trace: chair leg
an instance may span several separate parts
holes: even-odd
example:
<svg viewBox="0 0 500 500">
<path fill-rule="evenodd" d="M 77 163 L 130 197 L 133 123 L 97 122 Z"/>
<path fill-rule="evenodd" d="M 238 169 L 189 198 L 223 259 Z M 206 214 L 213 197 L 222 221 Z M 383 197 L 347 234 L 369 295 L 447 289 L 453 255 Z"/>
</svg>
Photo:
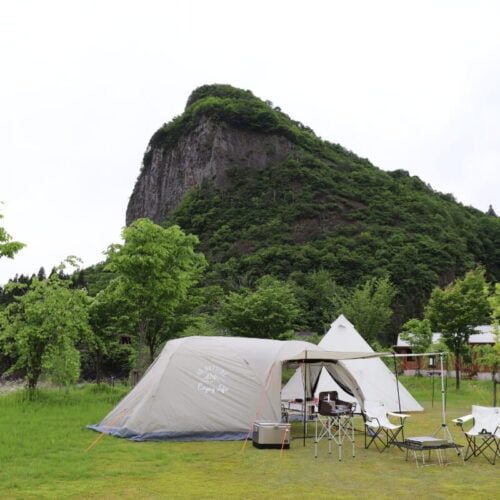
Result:
<svg viewBox="0 0 500 500">
<path fill-rule="evenodd" d="M 490 434 L 475 436 L 470 436 L 466 434 L 467 442 L 467 447 L 464 458 L 464 462 L 472 457 L 478 457 L 482 455 L 490 464 L 495 465 L 497 456 L 499 455 L 499 445 L 494 436 Z"/>
<path fill-rule="evenodd" d="M 402 437 L 402 441 L 404 441 L 404 434 L 403 427 L 398 428 L 392 431 L 388 431 L 388 434 L 389 438 L 387 446 L 395 445 L 396 446 L 402 451 L 402 449 L 399 445 L 397 439 L 401 433 Z"/>
<path fill-rule="evenodd" d="M 493 435 L 485 435 L 481 438 L 482 442 L 477 447 L 477 456 L 482 455 L 490 464 L 494 465 L 496 460 L 498 444 L 495 447 L 495 440 Z M 492 458 L 488 457 L 488 452 L 491 452 Z"/>
<path fill-rule="evenodd" d="M 367 427 L 365 431 L 365 448 L 369 448 L 373 443 L 379 452 L 383 452 L 388 446 L 388 441 L 389 439 L 386 430 L 381 427 L 373 428 L 375 427 Z M 369 441 L 367 443 L 367 436 L 369 437 Z"/>
<path fill-rule="evenodd" d="M 466 461 L 472 457 L 473 456 L 475 456 L 475 438 L 466 434 L 465 435 L 467 442 L 467 447 L 464 456 L 464 461 Z"/>
<path fill-rule="evenodd" d="M 376 428 L 366 426 L 365 429 L 365 449 L 369 448 L 374 442 L 376 447 L 376 439 L 380 439 L 379 434 L 379 429 L 374 429 Z"/>
</svg>

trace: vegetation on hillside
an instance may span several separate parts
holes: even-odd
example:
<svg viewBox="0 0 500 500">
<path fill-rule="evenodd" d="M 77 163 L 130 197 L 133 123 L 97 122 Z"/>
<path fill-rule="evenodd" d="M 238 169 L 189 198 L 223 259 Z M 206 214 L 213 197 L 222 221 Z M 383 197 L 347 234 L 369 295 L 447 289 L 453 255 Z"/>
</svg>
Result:
<svg viewBox="0 0 500 500">
<path fill-rule="evenodd" d="M 225 85 L 202 86 L 191 94 L 183 114 L 162 127 L 152 137 L 143 162 L 144 172 L 150 167 L 151 153 L 156 148 L 174 148 L 180 138 L 194 130 L 202 117 L 224 126 L 287 137 L 295 146 L 292 156 L 262 169 L 234 164 L 226 172 L 227 182 L 221 186 L 207 180 L 188 193 L 160 226 L 139 224 L 145 240 L 133 244 L 131 224 L 124 232 L 125 245 L 110 245 L 107 261 L 67 276 L 58 272 L 58 279 L 68 281 L 67 290 L 86 289 L 89 300 L 88 320 L 97 340 L 93 348 L 79 348 L 82 376 L 87 379 L 111 376 L 125 377 L 139 360 L 141 349 L 147 347 L 149 360 L 158 353 L 166 339 L 189 334 L 219 334 L 288 338 L 292 332 L 307 332 L 317 340 L 339 314 L 344 313 L 371 345 L 392 346 L 403 325 L 410 319 L 422 320 L 433 291 L 457 282 L 471 270 L 480 269 L 490 296 L 500 277 L 500 220 L 491 208 L 486 214 L 456 202 L 452 195 L 439 193 L 403 170 L 384 172 L 341 146 L 321 140 L 309 128 L 285 115 L 280 109 L 255 97 L 252 93 Z M 42 268 L 37 277 L 14 277 L 12 286 L 0 291 L 0 334 L 18 319 L 7 316 L 28 300 L 22 296 L 44 286 L 45 272 Z M 19 366 L 19 353 L 0 344 L 0 372 Z M 180 240 L 188 242 L 190 256 L 198 255 L 193 276 L 180 265 L 183 250 Z M 159 255 L 173 256 L 174 267 L 183 275 L 178 281 L 160 282 L 173 274 L 158 261 Z M 164 235 L 173 246 L 164 254 L 157 236 Z M 445 324 L 436 320 L 432 328 Z M 158 301 L 163 292 L 167 301 Z M 487 314 L 478 316 L 488 322 Z"/>
<path fill-rule="evenodd" d="M 500 218 L 457 203 L 451 195 L 438 193 L 419 179 L 402 170 L 386 173 L 341 147 L 319 139 L 312 131 L 247 91 L 216 85 L 202 87 L 193 93 L 182 116 L 161 128 L 152 138 L 150 147 L 173 147 L 178 137 L 192 129 L 201 115 L 231 126 L 287 137 L 299 147 L 292 157 L 261 170 L 235 165 L 227 171 L 228 182 L 223 186 L 216 186 L 209 181 L 186 195 L 181 203 L 169 216 L 165 224 L 178 224 L 187 232 L 199 236 L 200 247 L 210 264 L 205 283 L 221 285 L 227 291 L 254 284 L 261 276 L 270 275 L 302 285 L 312 273 L 325 270 L 337 285 L 349 289 L 362 285 L 369 279 L 387 277 L 398 291 L 392 305 L 394 313 L 389 336 L 379 340 L 389 342 L 403 323 L 413 317 L 421 317 L 433 287 L 446 285 L 478 264 L 484 266 L 488 281 L 497 282 L 500 275 Z M 302 328 L 320 331 L 326 326 L 320 312 L 307 310 L 304 314 L 310 319 Z M 332 309 L 330 319 L 337 313 Z"/>
</svg>

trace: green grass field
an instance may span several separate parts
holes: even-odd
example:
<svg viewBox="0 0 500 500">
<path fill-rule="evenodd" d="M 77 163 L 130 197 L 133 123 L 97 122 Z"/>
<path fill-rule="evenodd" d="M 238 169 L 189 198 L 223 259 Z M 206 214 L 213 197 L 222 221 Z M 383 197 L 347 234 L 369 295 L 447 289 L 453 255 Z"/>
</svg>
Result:
<svg viewBox="0 0 500 500">
<path fill-rule="evenodd" d="M 0 396 L 0 499 L 58 498 L 139 499 L 186 499 L 341 498 L 498 498 L 500 459 L 494 467 L 481 458 L 473 458 L 463 465 L 454 453 L 449 454 L 451 464 L 447 466 L 431 465 L 418 468 L 412 457 L 406 462 L 404 453 L 394 447 L 380 454 L 374 449 L 365 450 L 361 419 L 357 422 L 356 457 L 352 458 L 349 445 L 345 447 L 342 462 L 338 461 L 336 447 L 329 456 L 327 441 L 319 441 L 318 458 L 314 458 L 314 438 L 301 439 L 302 425 L 297 423 L 293 425 L 291 448 L 283 451 L 254 448 L 250 440 L 245 447 L 243 442 L 154 442 L 136 443 L 106 435 L 88 450 L 99 435 L 84 426 L 99 421 L 127 391 L 124 387 L 87 386 L 70 390 L 40 390 L 34 400 L 27 399 L 25 390 Z M 433 434 L 441 425 L 441 390 L 439 379 L 435 380 L 434 406 L 431 378 L 403 378 L 403 383 L 424 406 L 425 412 L 413 415 L 407 420 L 406 435 Z M 447 391 L 447 422 L 456 442 L 464 444 L 464 440 L 451 419 L 468 413 L 472 404 L 492 405 L 492 387 L 490 382 L 466 381 L 457 393 L 450 379 Z M 309 435 L 314 436 L 314 424 L 309 424 Z"/>
</svg>

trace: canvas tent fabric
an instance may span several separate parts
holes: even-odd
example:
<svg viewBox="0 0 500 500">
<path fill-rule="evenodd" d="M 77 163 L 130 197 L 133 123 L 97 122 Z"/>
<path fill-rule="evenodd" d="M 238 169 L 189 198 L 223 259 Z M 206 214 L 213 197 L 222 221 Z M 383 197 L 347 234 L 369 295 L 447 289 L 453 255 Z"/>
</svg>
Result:
<svg viewBox="0 0 500 500">
<path fill-rule="evenodd" d="M 363 408 L 366 397 L 357 381 L 346 367 L 343 361 L 357 359 L 368 359 L 377 358 L 384 355 L 384 353 L 366 352 L 347 352 L 328 351 L 322 350 L 305 351 L 289 358 L 282 363 L 288 367 L 298 367 L 296 374 L 301 377 L 301 385 L 303 392 L 303 398 L 312 399 L 322 374 L 325 373 L 336 383 L 339 388 L 345 388 L 354 400 Z"/>
<path fill-rule="evenodd" d="M 254 422 L 281 422 L 281 361 L 305 350 L 319 350 L 319 346 L 303 341 L 284 341 L 246 338 L 193 336 L 169 341 L 140 381 L 131 391 L 100 423 L 89 427 L 97 431 L 138 441 L 151 440 L 237 440 L 246 438 Z"/>
<path fill-rule="evenodd" d="M 337 376 L 330 374 L 323 368 L 316 385 L 313 396 L 317 398 L 320 392 L 329 391 L 337 391 L 340 399 L 348 401 L 357 402 L 357 412 L 361 411 L 364 405 L 382 404 L 390 411 L 423 411 L 422 407 L 414 398 L 379 357 L 371 359 L 354 359 L 345 359 L 338 362 L 351 376 L 355 380 L 363 399 L 343 390 L 342 386 L 346 387 Z M 330 329 L 317 346 L 323 350 L 350 353 L 375 353 L 345 316 L 340 315 L 332 324 Z M 282 390 L 282 399 L 289 401 L 299 398 L 303 398 L 304 390 L 303 375 L 299 368 Z M 341 385 L 334 380 L 336 378 Z"/>
</svg>

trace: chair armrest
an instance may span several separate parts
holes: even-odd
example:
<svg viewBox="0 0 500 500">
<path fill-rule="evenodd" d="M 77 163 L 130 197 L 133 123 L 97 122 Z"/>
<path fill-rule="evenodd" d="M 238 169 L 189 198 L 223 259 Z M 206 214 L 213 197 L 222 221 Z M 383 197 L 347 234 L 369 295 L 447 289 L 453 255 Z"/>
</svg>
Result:
<svg viewBox="0 0 500 500">
<path fill-rule="evenodd" d="M 366 418 L 365 425 L 372 425 L 376 424 L 379 428 L 381 426 L 380 423 L 379 419 L 376 417 L 371 417 L 367 416 Z"/>
<path fill-rule="evenodd" d="M 458 418 L 452 420 L 454 423 L 461 426 L 464 423 L 474 418 L 475 417 L 471 414 Z"/>
<path fill-rule="evenodd" d="M 395 417 L 398 417 L 404 419 L 409 417 L 412 415 L 402 413 L 388 412 L 387 411 L 387 415 Z"/>
</svg>

